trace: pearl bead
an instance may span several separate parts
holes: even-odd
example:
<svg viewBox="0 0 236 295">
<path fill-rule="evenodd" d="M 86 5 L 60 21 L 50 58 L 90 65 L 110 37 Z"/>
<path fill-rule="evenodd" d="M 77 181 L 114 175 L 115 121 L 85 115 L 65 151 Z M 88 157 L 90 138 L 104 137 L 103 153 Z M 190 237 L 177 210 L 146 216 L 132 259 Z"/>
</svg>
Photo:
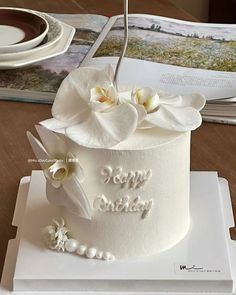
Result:
<svg viewBox="0 0 236 295">
<path fill-rule="evenodd" d="M 78 241 L 74 239 L 68 239 L 65 244 L 65 247 L 66 251 L 71 253 L 76 251 L 79 245 Z"/>
<path fill-rule="evenodd" d="M 97 249 L 95 248 L 88 248 L 86 252 L 86 256 L 91 259 L 95 257 L 97 252 Z"/>
<path fill-rule="evenodd" d="M 84 245 L 79 245 L 79 246 L 77 250 L 77 254 L 80 255 L 84 255 L 87 249 L 88 248 Z"/>
<path fill-rule="evenodd" d="M 114 256 L 109 252 L 104 252 L 103 255 L 103 259 L 106 260 L 113 260 L 114 258 Z"/>
<path fill-rule="evenodd" d="M 110 260 L 115 260 L 115 256 L 112 254 L 111 253 Z"/>
<path fill-rule="evenodd" d="M 96 256 L 97 259 L 102 259 L 103 255 L 103 252 L 101 251 L 97 251 Z"/>
</svg>

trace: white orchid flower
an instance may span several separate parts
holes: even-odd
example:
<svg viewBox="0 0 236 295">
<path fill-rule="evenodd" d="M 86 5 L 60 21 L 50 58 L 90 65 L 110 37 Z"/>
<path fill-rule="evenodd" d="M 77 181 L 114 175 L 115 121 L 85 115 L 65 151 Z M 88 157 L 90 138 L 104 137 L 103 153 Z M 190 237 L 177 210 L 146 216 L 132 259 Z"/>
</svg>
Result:
<svg viewBox="0 0 236 295">
<path fill-rule="evenodd" d="M 135 103 L 143 106 L 147 112 L 148 113 L 149 113 L 156 109 L 158 106 L 160 102 L 159 96 L 157 93 L 153 93 L 152 89 L 147 87 L 139 89 L 138 89 L 132 92 L 132 101 Z"/>
<path fill-rule="evenodd" d="M 197 128 L 201 125 L 202 119 L 199 111 L 204 107 L 206 101 L 204 97 L 199 94 L 179 95 L 173 95 L 163 91 L 154 91 L 150 88 L 146 87 L 146 88 L 137 89 L 132 92 L 131 101 L 134 103 L 141 105 L 146 109 L 147 115 L 143 121 L 138 128 L 151 128 L 157 126 L 165 129 L 178 131 L 182 132 L 183 131 L 193 130 Z"/>
<path fill-rule="evenodd" d="M 109 66 L 102 70 L 98 69 L 82 67 L 71 72 L 62 83 L 56 96 L 52 109 L 53 118 L 40 123 L 47 128 L 60 133 L 63 133 L 78 144 L 88 147 L 97 148 L 107 148 L 115 145 L 129 137 L 136 130 L 139 119 L 139 114 L 135 107 L 129 102 L 120 103 L 118 94 L 113 84 L 114 74 L 112 67 Z"/>
<path fill-rule="evenodd" d="M 80 165 L 77 157 L 68 151 L 68 146 L 66 141 L 63 137 L 52 132 L 42 126 L 36 126 L 37 131 L 41 139 L 42 143 L 29 132 L 27 134 L 30 143 L 35 155 L 39 161 L 47 181 L 47 197 L 50 202 L 56 205 L 67 207 L 69 210 L 83 218 L 91 219 L 92 215 L 92 210 L 88 199 L 81 185 L 84 179 L 84 173 L 83 169 Z"/>
</svg>

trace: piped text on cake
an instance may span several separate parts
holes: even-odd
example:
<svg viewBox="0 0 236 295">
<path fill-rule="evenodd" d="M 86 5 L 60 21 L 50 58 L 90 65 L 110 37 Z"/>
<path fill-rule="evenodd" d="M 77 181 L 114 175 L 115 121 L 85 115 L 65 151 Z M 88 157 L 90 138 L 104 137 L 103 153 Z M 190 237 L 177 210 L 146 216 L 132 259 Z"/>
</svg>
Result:
<svg viewBox="0 0 236 295">
<path fill-rule="evenodd" d="M 126 187 L 131 188 L 139 188 L 145 184 L 152 176 L 152 171 L 151 169 L 147 170 L 140 170 L 134 171 L 124 172 L 122 167 L 119 167 L 113 168 L 110 166 L 104 166 L 101 170 L 101 175 L 105 177 L 105 180 L 104 178 L 102 183 L 107 184 L 110 182 L 114 183 L 112 184 L 117 184 L 122 186 L 122 188 Z"/>
<path fill-rule="evenodd" d="M 93 205 L 94 210 L 99 211 L 104 213 L 107 212 L 122 212 L 126 213 L 137 212 L 141 212 L 141 218 L 143 219 L 147 217 L 153 205 L 153 201 L 152 199 L 148 200 L 141 200 L 140 196 L 134 197 L 136 198 L 131 199 L 130 196 L 126 196 L 118 199 L 114 201 L 108 200 L 105 195 L 100 195 L 94 200 Z"/>
</svg>

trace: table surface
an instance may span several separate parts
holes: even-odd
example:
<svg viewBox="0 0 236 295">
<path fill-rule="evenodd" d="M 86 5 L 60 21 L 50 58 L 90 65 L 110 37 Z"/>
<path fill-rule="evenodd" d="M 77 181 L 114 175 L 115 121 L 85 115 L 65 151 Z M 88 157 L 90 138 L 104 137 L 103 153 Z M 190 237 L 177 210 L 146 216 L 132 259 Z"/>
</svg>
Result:
<svg viewBox="0 0 236 295">
<path fill-rule="evenodd" d="M 38 169 L 37 164 L 30 163 L 26 160 L 34 157 L 26 137 L 26 131 L 29 130 L 35 134 L 34 125 L 41 120 L 51 117 L 50 109 L 52 107 L 48 105 L 16 102 L 8 102 L 0 101 L 0 164 L 1 170 L 0 187 L 1 191 L 0 200 L 0 275 L 3 266 L 8 240 L 15 237 L 16 229 L 11 226 L 19 182 L 22 177 L 30 174 L 32 169 Z M 229 181 L 230 185 L 232 201 L 235 214 L 236 214 L 236 126 L 225 125 L 209 123 L 204 123 L 201 127 L 192 133 L 191 169 L 201 171 L 218 171 L 219 175 L 225 178 Z M 37 1 L 29 0 L 0 0 L 0 6 L 24 7 L 47 12 L 66 13 L 91 13 L 102 14 L 110 16 L 116 14 L 122 13 L 123 0 L 56 0 L 58 1 L 48 0 Z M 145 13 L 160 15 L 176 18 L 190 20 L 196 20 L 191 15 L 176 7 L 167 0 L 130 0 L 130 12 Z M 232 238 L 236 239 L 236 231 L 234 228 L 231 232 Z"/>
</svg>

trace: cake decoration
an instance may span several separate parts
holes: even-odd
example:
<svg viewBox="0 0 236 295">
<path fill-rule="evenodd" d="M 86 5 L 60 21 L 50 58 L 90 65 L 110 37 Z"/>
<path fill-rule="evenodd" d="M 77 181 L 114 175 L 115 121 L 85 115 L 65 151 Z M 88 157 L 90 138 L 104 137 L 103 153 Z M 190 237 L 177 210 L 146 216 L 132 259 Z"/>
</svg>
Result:
<svg viewBox="0 0 236 295">
<path fill-rule="evenodd" d="M 201 125 L 202 120 L 200 110 L 204 107 L 205 103 L 205 97 L 199 94 L 177 95 L 172 94 L 158 89 L 155 90 L 148 87 L 143 88 L 138 88 L 122 93 L 123 100 L 128 101 L 134 104 L 138 104 L 143 106 L 146 111 L 146 115 L 142 122 L 139 124 L 138 128 L 147 128 L 160 127 L 164 129 L 176 131 L 180 132 L 193 130 L 197 128 Z"/>
<path fill-rule="evenodd" d="M 94 210 L 99 211 L 104 213 L 107 212 L 121 212 L 125 213 L 136 212 L 141 212 L 141 218 L 143 219 L 147 217 L 151 209 L 153 204 L 153 200 L 148 200 L 142 201 L 140 196 L 138 196 L 133 199 L 131 199 L 128 195 L 119 199 L 115 200 L 114 202 L 107 199 L 105 195 L 99 195 L 94 201 L 93 206 Z"/>
<path fill-rule="evenodd" d="M 49 183 L 56 189 L 62 188 L 66 196 L 66 197 L 60 199 L 56 197 L 50 200 L 53 204 L 66 206 L 68 209 L 82 217 L 90 220 L 92 216 L 92 210 L 88 199 L 81 185 L 84 179 L 84 172 L 76 156 L 69 152 L 69 150 L 65 140 L 63 140 L 60 136 L 41 126 L 35 126 L 42 141 L 42 143 L 38 140 L 28 131 L 27 135 L 32 148 L 41 166 L 48 184 Z"/>
<path fill-rule="evenodd" d="M 54 219 L 53 220 L 53 224 L 51 225 L 49 225 L 42 230 L 43 237 L 46 244 L 50 249 L 60 251 L 65 251 L 65 244 L 68 240 L 69 239 L 67 234 L 69 230 L 65 227 L 65 224 L 63 219 L 61 218 L 60 222 Z"/>
<path fill-rule="evenodd" d="M 59 251 L 72 253 L 76 253 L 80 256 L 85 256 L 86 258 L 93 259 L 106 260 L 106 261 L 115 259 L 115 256 L 111 253 L 107 251 L 101 251 L 96 248 L 92 247 L 88 247 L 85 245 L 81 244 L 75 239 L 69 237 L 69 229 L 65 226 L 65 222 L 63 218 L 60 218 L 60 221 L 53 219 L 53 224 L 45 227 L 42 231 L 43 236 L 45 242 L 49 249 Z"/>
<path fill-rule="evenodd" d="M 65 78 L 60 87 L 56 96 L 52 109 L 53 118 L 41 122 L 42 125 L 51 130 L 56 132 L 63 133 L 75 142 L 83 146 L 95 148 L 108 148 L 114 146 L 132 135 L 137 128 L 146 128 L 159 127 L 170 130 L 181 131 L 186 131 L 193 130 L 200 126 L 202 121 L 200 111 L 203 107 L 205 103 L 205 99 L 201 94 L 178 95 L 174 95 L 158 90 L 153 90 L 147 87 L 134 90 L 132 88 L 128 91 L 118 92 L 113 84 L 114 74 L 112 67 L 109 65 L 103 69 L 99 69 L 83 67 L 73 71 Z"/>
<path fill-rule="evenodd" d="M 111 147 L 131 136 L 137 128 L 138 123 L 145 117 L 146 113 L 142 106 L 135 106 L 128 102 L 120 103 L 119 95 L 113 84 L 114 74 L 113 70 L 110 65 L 101 70 L 92 68 L 79 68 L 72 72 L 65 78 L 60 87 L 56 96 L 52 109 L 53 118 L 40 123 L 47 128 L 60 133 L 63 133 L 78 144 L 88 147 L 97 148 Z"/>
<path fill-rule="evenodd" d="M 145 170 L 131 171 L 127 172 L 123 172 L 123 168 L 121 167 L 112 168 L 111 166 L 104 166 L 101 170 L 101 175 L 106 177 L 103 181 L 104 184 L 108 184 L 110 181 L 111 183 L 121 185 L 122 188 L 128 187 L 129 188 L 133 188 L 135 189 L 145 185 L 145 184 L 152 176 L 152 170 L 150 169 L 146 171 Z"/>
</svg>

